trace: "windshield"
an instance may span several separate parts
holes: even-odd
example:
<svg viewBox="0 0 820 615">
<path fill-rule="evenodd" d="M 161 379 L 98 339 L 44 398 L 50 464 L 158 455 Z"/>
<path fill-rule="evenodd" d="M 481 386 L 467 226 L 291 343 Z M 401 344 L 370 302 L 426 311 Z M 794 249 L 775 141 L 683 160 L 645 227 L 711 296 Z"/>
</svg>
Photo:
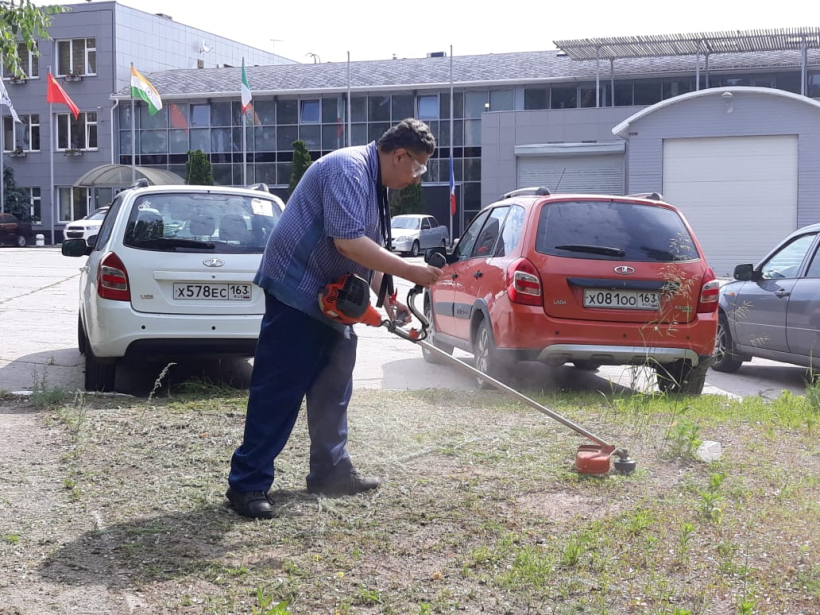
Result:
<svg viewBox="0 0 820 615">
<path fill-rule="evenodd" d="M 105 208 L 100 208 L 95 210 L 83 219 L 87 220 L 91 220 L 102 221 L 107 213 L 108 209 L 107 207 Z"/>
<path fill-rule="evenodd" d="M 415 230 L 419 229 L 420 222 L 420 218 L 410 217 L 406 217 L 400 216 L 392 219 L 391 224 L 392 229 L 402 229 Z"/>
<path fill-rule="evenodd" d="M 536 241 L 536 251 L 543 254 L 579 258 L 615 260 L 666 262 L 699 259 L 698 254 L 692 239 L 681 218 L 675 211 L 661 207 L 612 201 L 572 201 L 545 205 L 541 210 Z"/>
<path fill-rule="evenodd" d="M 125 245 L 136 248 L 150 250 L 217 253 L 243 253 L 254 254 L 263 252 L 269 235 L 279 219 L 281 213 L 278 203 L 271 199 L 229 194 L 160 193 L 141 196 L 133 204 L 127 225 L 124 241 Z"/>
</svg>

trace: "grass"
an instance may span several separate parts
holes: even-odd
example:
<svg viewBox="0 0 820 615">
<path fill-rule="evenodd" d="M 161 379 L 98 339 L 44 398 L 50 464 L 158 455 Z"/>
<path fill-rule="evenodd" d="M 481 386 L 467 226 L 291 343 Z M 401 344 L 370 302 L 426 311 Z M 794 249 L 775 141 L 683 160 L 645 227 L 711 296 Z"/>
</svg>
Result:
<svg viewBox="0 0 820 615">
<path fill-rule="evenodd" d="M 497 393 L 432 390 L 415 392 L 365 391 L 355 393 L 350 419 L 350 452 L 359 469 L 386 479 L 379 492 L 350 498 L 321 499 L 304 492 L 308 445 L 304 415 L 276 466 L 274 521 L 244 521 L 224 506 L 224 490 L 230 455 L 241 439 L 246 396 L 204 382 L 193 389 L 149 400 L 75 399 L 52 410 L 53 425 L 65 439 L 58 474 L 63 477 L 64 499 L 51 521 L 60 541 L 31 547 L 25 558 L 11 548 L 14 532 L 3 529 L 0 568 L 27 571 L 35 584 L 45 582 L 57 592 L 88 585 L 104 585 L 110 593 L 138 591 L 148 610 L 188 613 L 436 613 L 455 612 L 562 613 L 795 613 L 820 611 L 820 572 L 815 555 L 820 547 L 820 459 L 817 434 L 818 411 L 811 398 L 786 394 L 771 402 L 754 397 L 740 402 L 717 396 L 680 398 L 657 395 L 535 395 L 539 401 L 616 444 L 626 446 L 639 465 L 633 476 L 584 477 L 571 469 L 576 448 L 583 440 L 556 422 Z M 706 465 L 691 455 L 701 438 L 722 442 L 723 459 Z"/>
</svg>

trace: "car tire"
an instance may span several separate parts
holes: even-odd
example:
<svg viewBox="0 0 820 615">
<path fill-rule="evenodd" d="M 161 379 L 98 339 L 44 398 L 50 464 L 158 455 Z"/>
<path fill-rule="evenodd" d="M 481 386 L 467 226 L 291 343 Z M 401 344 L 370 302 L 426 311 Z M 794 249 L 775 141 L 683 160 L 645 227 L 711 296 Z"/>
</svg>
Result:
<svg viewBox="0 0 820 615">
<path fill-rule="evenodd" d="M 596 371 L 600 368 L 601 364 L 590 361 L 582 360 L 577 361 L 573 361 L 573 364 L 576 369 L 583 371 L 588 371 L 592 372 Z"/>
<path fill-rule="evenodd" d="M 420 251 L 420 246 L 418 241 L 414 241 L 411 247 L 410 253 L 409 253 L 411 257 L 416 257 L 419 255 Z"/>
<path fill-rule="evenodd" d="M 85 389 L 88 391 L 109 392 L 114 390 L 116 370 L 116 361 L 102 361 L 94 355 L 93 351 L 90 344 L 86 344 L 85 365 Z"/>
<path fill-rule="evenodd" d="M 494 342 L 490 324 L 486 320 L 482 320 L 479 325 L 473 346 L 473 351 L 475 363 L 475 368 L 491 378 L 498 380 L 503 374 L 505 369 Z M 476 382 L 479 389 L 493 389 L 495 387 L 484 379 L 480 377 L 476 377 Z"/>
<path fill-rule="evenodd" d="M 87 342 L 81 315 L 78 314 L 78 330 L 77 334 L 78 338 L 78 350 L 81 355 L 85 355 L 87 347 Z"/>
<path fill-rule="evenodd" d="M 669 364 L 661 364 L 656 366 L 656 378 L 658 389 L 663 393 L 669 394 L 692 395 L 697 396 L 701 394 L 705 384 L 705 379 L 709 366 L 708 362 L 702 361 L 695 368 L 689 361 L 679 360 Z"/>
<path fill-rule="evenodd" d="M 454 347 L 436 340 L 434 320 L 432 310 L 432 306 L 429 295 L 425 294 L 424 303 L 424 315 L 430 323 L 427 341 L 440 350 L 450 355 L 452 354 Z M 424 361 L 431 364 L 443 364 L 448 362 L 442 356 L 437 353 L 431 351 L 422 346 L 422 353 Z"/>
<path fill-rule="evenodd" d="M 715 350 L 715 360 L 711 367 L 717 372 L 732 373 L 738 371 L 743 362 L 740 358 L 733 340 L 729 327 L 728 319 L 725 314 L 721 313 L 719 318 L 716 337 Z"/>
<path fill-rule="evenodd" d="M 27 242 L 26 236 L 22 235 L 18 235 L 15 242 L 16 246 L 21 248 L 26 246 Z"/>
</svg>

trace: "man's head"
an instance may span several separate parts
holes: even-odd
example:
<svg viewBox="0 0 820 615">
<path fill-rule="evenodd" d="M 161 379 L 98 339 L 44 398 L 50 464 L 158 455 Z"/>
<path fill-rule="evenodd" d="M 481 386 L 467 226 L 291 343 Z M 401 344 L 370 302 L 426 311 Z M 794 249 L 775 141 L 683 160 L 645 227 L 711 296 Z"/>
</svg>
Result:
<svg viewBox="0 0 820 615">
<path fill-rule="evenodd" d="M 428 159 L 435 149 L 435 139 L 427 125 L 420 121 L 412 118 L 407 118 L 384 133 L 377 143 L 381 164 L 381 178 L 383 186 L 395 190 L 400 190 L 414 183 L 418 183 L 425 172 Z"/>
</svg>

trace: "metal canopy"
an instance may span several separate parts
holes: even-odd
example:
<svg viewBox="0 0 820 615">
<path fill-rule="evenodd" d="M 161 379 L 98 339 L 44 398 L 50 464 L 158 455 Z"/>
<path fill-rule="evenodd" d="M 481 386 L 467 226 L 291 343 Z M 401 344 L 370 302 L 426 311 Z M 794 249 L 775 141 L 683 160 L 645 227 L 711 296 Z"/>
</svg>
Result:
<svg viewBox="0 0 820 615">
<path fill-rule="evenodd" d="M 74 187 L 109 187 L 130 186 L 135 182 L 132 178 L 132 167 L 127 165 L 107 164 L 95 168 L 87 172 L 74 182 Z M 180 185 L 185 183 L 183 178 L 172 172 L 165 170 L 146 167 L 136 166 L 134 176 L 137 180 L 145 178 L 151 185 Z"/>
<path fill-rule="evenodd" d="M 643 36 L 615 37 L 554 41 L 555 46 L 574 60 L 616 59 L 630 58 L 680 56 L 706 54 L 816 49 L 820 47 L 820 28 L 802 27 L 801 28 L 753 30 Z"/>
</svg>

